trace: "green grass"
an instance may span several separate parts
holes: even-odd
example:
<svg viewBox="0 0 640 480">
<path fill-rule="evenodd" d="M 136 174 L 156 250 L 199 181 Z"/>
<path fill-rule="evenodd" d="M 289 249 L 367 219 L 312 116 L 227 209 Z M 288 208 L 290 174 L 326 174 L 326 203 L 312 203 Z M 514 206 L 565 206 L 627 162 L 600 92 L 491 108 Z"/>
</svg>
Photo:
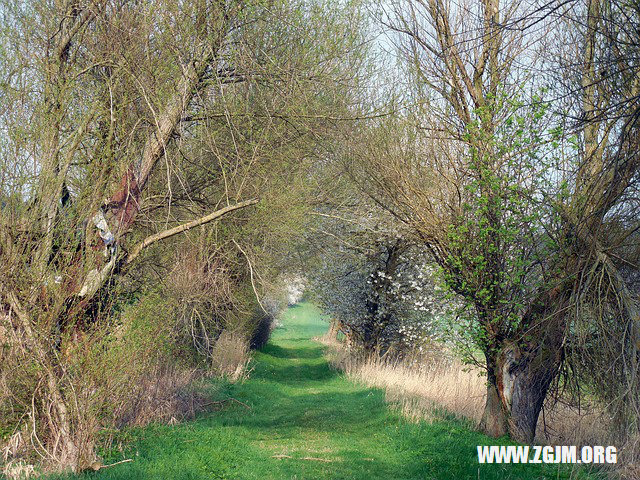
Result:
<svg viewBox="0 0 640 480">
<path fill-rule="evenodd" d="M 82 478 L 111 479 L 386 479 L 547 479 L 568 478 L 571 470 L 565 467 L 533 465 L 478 465 L 476 444 L 510 443 L 505 439 L 496 441 L 471 430 L 462 422 L 446 421 L 432 424 L 407 422 L 385 404 L 384 392 L 357 385 L 330 368 L 323 355 L 323 347 L 310 339 L 326 331 L 326 323 L 321 320 L 319 311 L 307 303 L 290 308 L 282 317 L 283 327 L 277 329 L 268 345 L 255 356 L 254 369 L 250 379 L 241 384 L 223 386 L 216 395 L 233 398 L 250 406 L 250 410 L 236 402 L 228 402 L 223 410 L 205 414 L 193 421 L 176 426 L 157 426 L 127 431 L 128 452 L 113 452 L 104 459 L 106 463 L 133 457 L 133 462 L 85 474 Z M 580 472 L 576 478 L 594 478 Z"/>
</svg>

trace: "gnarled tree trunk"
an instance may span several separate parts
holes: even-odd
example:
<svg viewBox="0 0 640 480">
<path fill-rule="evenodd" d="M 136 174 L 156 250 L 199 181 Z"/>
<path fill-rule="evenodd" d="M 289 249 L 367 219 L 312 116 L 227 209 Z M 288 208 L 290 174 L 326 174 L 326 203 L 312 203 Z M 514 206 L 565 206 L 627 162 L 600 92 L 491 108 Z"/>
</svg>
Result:
<svg viewBox="0 0 640 480">
<path fill-rule="evenodd" d="M 564 357 L 565 323 L 565 315 L 561 313 L 568 300 L 568 294 L 557 287 L 543 294 L 540 301 L 536 302 L 524 315 L 520 325 L 520 340 L 503 341 L 492 349 L 488 349 L 485 353 L 487 364 L 487 399 L 480 427 L 488 434 L 497 437 L 508 433 L 513 439 L 529 444 L 534 441 L 538 419 L 549 389 L 557 374 Z"/>
</svg>

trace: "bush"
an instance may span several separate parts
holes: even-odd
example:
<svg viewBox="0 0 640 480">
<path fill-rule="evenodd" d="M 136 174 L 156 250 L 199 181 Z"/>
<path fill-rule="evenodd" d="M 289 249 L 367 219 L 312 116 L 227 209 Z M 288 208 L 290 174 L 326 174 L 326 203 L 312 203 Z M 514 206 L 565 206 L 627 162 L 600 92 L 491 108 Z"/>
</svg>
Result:
<svg viewBox="0 0 640 480">
<path fill-rule="evenodd" d="M 255 350 L 263 348 L 267 343 L 275 326 L 275 318 L 270 314 L 265 314 L 263 311 L 261 316 L 260 314 L 257 319 L 255 329 L 254 329 L 250 339 L 250 348 Z"/>
<path fill-rule="evenodd" d="M 98 435 L 104 431 L 111 432 L 126 426 L 142 426 L 154 421 L 175 422 L 192 416 L 208 402 L 203 388 L 198 388 L 198 380 L 205 378 L 211 371 L 194 368 L 192 360 L 179 354 L 175 340 L 175 309 L 168 306 L 165 298 L 156 294 L 148 294 L 116 316 L 110 325 L 101 327 L 87 327 L 82 331 L 76 329 L 73 339 L 62 338 L 58 366 L 64 373 L 60 386 L 72 428 L 70 435 L 76 448 L 73 452 L 78 470 L 101 463 L 95 452 L 97 447 L 108 448 L 112 436 Z M 0 360 L 3 366 L 0 376 L 0 430 L 3 434 L 0 450 L 8 475 L 23 466 L 47 459 L 41 466 L 44 470 L 59 470 L 68 459 L 59 446 L 57 426 L 46 416 L 54 402 L 46 389 L 46 368 L 11 340 L 10 335 L 4 333 L 3 344 L 0 348 Z M 235 369 L 241 373 L 245 367 Z M 247 356 L 242 358 L 245 366 Z"/>
<path fill-rule="evenodd" d="M 245 337 L 225 330 L 217 339 L 211 353 L 213 372 L 219 376 L 223 377 L 233 382 L 244 379 L 248 376 L 249 368 L 250 354 L 248 342 Z"/>
<path fill-rule="evenodd" d="M 247 378 L 251 349 L 263 346 L 268 339 L 282 302 L 263 301 L 268 314 L 258 309 L 254 290 L 235 269 L 228 256 L 207 255 L 197 248 L 178 251 L 171 270 L 163 277 L 164 283 L 154 280 L 141 281 L 137 276 L 130 279 L 130 287 L 102 307 L 103 321 L 94 321 L 88 317 L 80 325 L 70 325 L 55 347 L 56 367 L 61 372 L 58 388 L 68 412 L 72 449 L 64 450 L 59 446 L 60 426 L 49 419 L 55 400 L 47 389 L 47 367 L 19 341 L 20 332 L 9 317 L 0 311 L 0 458 L 8 475 L 29 470 L 29 466 L 48 458 L 41 466 L 45 471 L 64 469 L 66 465 L 75 465 L 79 471 L 101 463 L 95 452 L 109 447 L 116 431 L 127 426 L 142 426 L 156 421 L 173 423 L 191 417 L 210 403 L 205 390 L 207 378 L 215 374 L 233 382 Z"/>
</svg>

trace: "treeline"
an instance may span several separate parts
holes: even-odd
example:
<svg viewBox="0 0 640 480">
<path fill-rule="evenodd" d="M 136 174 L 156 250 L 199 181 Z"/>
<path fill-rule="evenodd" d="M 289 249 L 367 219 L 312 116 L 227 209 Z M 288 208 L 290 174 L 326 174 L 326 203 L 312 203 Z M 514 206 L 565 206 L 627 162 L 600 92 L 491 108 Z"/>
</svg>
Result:
<svg viewBox="0 0 640 480">
<path fill-rule="evenodd" d="M 83 470 L 97 463 L 96 446 L 104 430 L 172 418 L 180 409 L 178 388 L 214 371 L 237 378 L 246 356 L 224 357 L 268 339 L 269 321 L 287 301 L 284 278 L 307 277 L 311 292 L 355 344 L 367 352 L 401 356 L 436 343 L 485 368 L 488 398 L 481 427 L 488 433 L 532 442 L 542 407 L 558 400 L 577 405 L 595 401 L 610 417 L 611 434 L 631 444 L 640 427 L 638 270 L 639 56 L 640 7 L 620 0 L 576 0 L 533 3 L 514 0 L 393 0 L 380 5 L 365 2 L 201 0 L 192 1 L 38 0 L 3 3 L 0 57 L 0 362 L 0 435 L 4 461 L 38 461 L 47 468 Z M 145 384 L 175 385 L 164 398 L 153 398 Z"/>
<path fill-rule="evenodd" d="M 359 89 L 361 11 L 356 4 L 329 5 L 322 2 L 224 0 L 220 1 L 39 0 L 27 2 L 1 2 L 0 81 L 0 311 L 0 440 L 5 466 L 13 462 L 40 463 L 44 469 L 81 471 L 100 464 L 95 449 L 108 443 L 107 431 L 157 420 L 178 420 L 202 404 L 193 382 L 206 375 L 223 374 L 232 379 L 242 375 L 248 344 L 258 348 L 268 338 L 271 320 L 286 303 L 285 285 L 277 280 L 291 237 L 304 211 L 308 171 L 322 158 L 322 143 L 336 127 L 330 117 L 347 115 Z"/>
</svg>

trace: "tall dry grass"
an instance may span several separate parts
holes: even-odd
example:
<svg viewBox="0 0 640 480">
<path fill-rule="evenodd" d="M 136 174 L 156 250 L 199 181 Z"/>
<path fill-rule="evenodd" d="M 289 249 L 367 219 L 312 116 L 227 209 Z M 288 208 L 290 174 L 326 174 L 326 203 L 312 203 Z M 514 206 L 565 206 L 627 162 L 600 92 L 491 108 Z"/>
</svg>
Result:
<svg viewBox="0 0 640 480">
<path fill-rule="evenodd" d="M 481 418 L 486 398 L 486 378 L 483 370 L 465 365 L 447 352 L 435 349 L 430 353 L 398 360 L 372 355 L 365 358 L 338 340 L 334 329 L 317 340 L 328 347 L 327 354 L 329 361 L 333 367 L 342 371 L 352 380 L 367 386 L 383 389 L 389 403 L 400 410 L 405 417 L 413 421 L 434 421 L 450 415 L 468 421 L 477 427 Z M 546 405 L 539 419 L 535 443 L 539 445 L 613 445 L 618 447 L 618 467 L 615 472 L 620 478 L 636 480 L 640 478 L 640 435 L 633 438 L 618 435 L 612 430 L 612 426 L 604 408 L 591 404 L 583 404 L 578 408 L 566 402 L 558 401 Z"/>
<path fill-rule="evenodd" d="M 430 421 L 441 417 L 444 411 L 460 418 L 476 422 L 480 420 L 485 402 L 486 390 L 484 378 L 479 370 L 466 368 L 457 360 L 448 356 L 439 356 L 435 353 L 399 360 L 392 360 L 376 355 L 363 357 L 353 354 L 332 336 L 324 336 L 319 340 L 329 347 L 328 356 L 330 363 L 336 368 L 345 372 L 348 377 L 357 382 L 385 390 L 388 401 L 402 410 L 407 417 L 416 420 L 425 420 Z"/>
<path fill-rule="evenodd" d="M 250 346 L 246 336 L 228 331 L 223 331 L 212 348 L 211 356 L 213 373 L 219 376 L 226 378 L 232 382 L 241 381 L 249 377 L 250 370 L 249 365 L 251 358 Z"/>
</svg>

